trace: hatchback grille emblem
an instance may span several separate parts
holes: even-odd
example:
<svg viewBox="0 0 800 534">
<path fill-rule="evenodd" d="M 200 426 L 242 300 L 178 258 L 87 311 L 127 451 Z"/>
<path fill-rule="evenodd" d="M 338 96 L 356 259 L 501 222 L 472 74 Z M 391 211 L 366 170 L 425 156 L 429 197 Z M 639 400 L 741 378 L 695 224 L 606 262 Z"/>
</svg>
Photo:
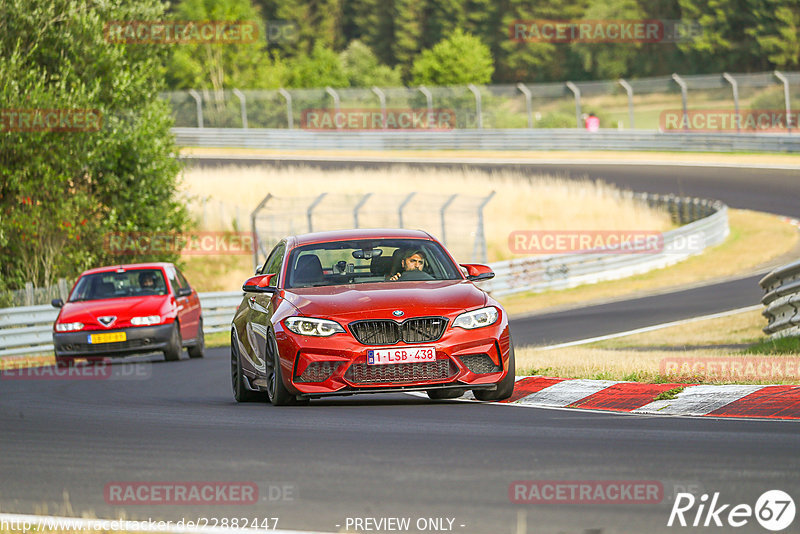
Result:
<svg viewBox="0 0 800 534">
<path fill-rule="evenodd" d="M 111 325 L 116 319 L 118 317 L 114 316 L 104 316 L 102 317 L 98 317 L 98 321 L 102 324 L 107 327 Z"/>
</svg>

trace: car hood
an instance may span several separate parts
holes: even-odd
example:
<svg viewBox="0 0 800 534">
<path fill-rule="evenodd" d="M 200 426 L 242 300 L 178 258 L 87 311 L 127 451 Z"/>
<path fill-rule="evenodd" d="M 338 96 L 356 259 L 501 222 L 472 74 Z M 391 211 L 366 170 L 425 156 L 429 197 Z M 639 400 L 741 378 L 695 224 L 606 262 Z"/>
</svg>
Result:
<svg viewBox="0 0 800 534">
<path fill-rule="evenodd" d="M 448 314 L 481 307 L 486 303 L 487 297 L 485 293 L 466 280 L 447 280 L 443 281 L 415 281 L 388 283 L 375 283 L 320 287 L 287 289 L 284 297 L 305 316 L 326 317 L 337 317 L 353 320 L 365 318 L 391 318 L 399 320 L 409 317 Z M 404 311 L 404 315 L 398 318 L 391 313 L 396 310 Z"/>
<path fill-rule="evenodd" d="M 80 322 L 86 325 L 99 325 L 98 317 L 111 316 L 116 316 L 115 324 L 128 322 L 132 317 L 154 315 L 161 314 L 170 295 L 151 295 L 153 296 L 132 297 L 85 301 L 68 302 L 64 304 L 59 315 L 59 322 Z"/>
</svg>

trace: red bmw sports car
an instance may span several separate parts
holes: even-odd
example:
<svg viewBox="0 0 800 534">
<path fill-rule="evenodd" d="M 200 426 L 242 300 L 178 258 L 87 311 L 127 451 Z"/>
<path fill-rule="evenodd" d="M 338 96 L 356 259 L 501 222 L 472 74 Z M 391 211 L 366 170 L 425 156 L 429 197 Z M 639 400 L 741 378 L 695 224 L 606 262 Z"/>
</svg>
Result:
<svg viewBox="0 0 800 534">
<path fill-rule="evenodd" d="M 502 306 L 472 282 L 491 278 L 495 275 L 487 265 L 458 264 L 440 243 L 424 231 L 398 230 L 349 230 L 300 235 L 286 238 L 276 245 L 255 277 L 248 279 L 243 286 L 245 294 L 231 324 L 231 376 L 236 401 L 270 400 L 274 405 L 303 403 L 312 398 L 373 392 L 426 391 L 431 399 L 456 398 L 471 389 L 478 400 L 500 400 L 511 396 L 515 378 L 514 355 L 507 318 Z"/>
<path fill-rule="evenodd" d="M 56 361 L 60 365 L 70 365 L 78 358 L 98 358 L 161 351 L 167 360 L 178 360 L 183 347 L 188 347 L 189 357 L 198 358 L 203 356 L 204 348 L 201 305 L 197 293 L 189 284 L 181 272 L 172 263 L 147 263 L 104 267 L 89 270 L 82 273 L 72 290 L 66 303 L 57 298 L 51 302 L 53 306 L 61 309 L 54 325 L 53 334 Z"/>
</svg>

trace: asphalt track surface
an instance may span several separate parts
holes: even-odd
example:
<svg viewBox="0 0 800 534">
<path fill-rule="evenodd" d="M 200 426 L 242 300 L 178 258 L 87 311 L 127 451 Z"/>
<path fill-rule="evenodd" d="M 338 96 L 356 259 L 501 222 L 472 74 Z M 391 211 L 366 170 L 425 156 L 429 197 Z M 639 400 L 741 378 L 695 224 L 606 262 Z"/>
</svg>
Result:
<svg viewBox="0 0 800 534">
<path fill-rule="evenodd" d="M 530 533 L 697 532 L 710 529 L 667 527 L 674 491 L 683 488 L 708 493 L 720 492 L 720 503 L 754 505 L 761 492 L 781 488 L 800 502 L 800 433 L 793 422 L 625 415 L 441 401 L 433 402 L 403 394 L 324 399 L 305 407 L 276 408 L 262 404 L 236 405 L 230 393 L 228 353 L 223 349 L 210 349 L 205 359 L 165 363 L 160 356 L 134 357 L 114 366 L 115 374 L 106 380 L 0 380 L 0 511 L 117 517 L 121 512 L 131 519 L 257 518 L 279 517 L 278 528 L 339 531 L 349 518 L 397 518 L 453 518 L 452 532 L 513 533 L 524 520 Z M 536 344 L 569 340 L 561 324 L 581 329 L 582 337 L 619 331 L 616 315 L 626 315 L 623 329 L 755 303 L 759 295 L 750 278 L 725 286 L 671 294 L 516 321 L 512 326 L 516 339 L 526 336 Z M 725 169 L 735 179 L 727 186 L 723 175 L 704 168 L 685 168 L 649 175 L 627 174 L 634 190 L 679 193 L 721 199 L 736 207 L 748 207 L 793 216 L 800 205 L 796 173 Z M 113 505 L 106 502 L 103 489 L 110 483 L 121 482 L 253 481 L 261 488 L 258 505 Z M 516 480 L 563 481 L 588 480 L 655 481 L 663 486 L 663 498 L 658 504 L 515 504 L 509 500 L 509 487 Z M 735 532 L 766 532 L 753 520 Z M 771 184 L 767 193 L 755 195 L 757 181 Z M 785 532 L 800 532 L 798 519 Z M 62 509 L 65 493 L 73 510 Z M 711 527 L 711 531 L 728 532 L 734 529 Z M 674 189 L 679 172 L 682 190 Z M 287 498 L 279 498 L 280 488 L 286 488 Z M 696 505 L 686 519 L 694 519 Z"/>
</svg>

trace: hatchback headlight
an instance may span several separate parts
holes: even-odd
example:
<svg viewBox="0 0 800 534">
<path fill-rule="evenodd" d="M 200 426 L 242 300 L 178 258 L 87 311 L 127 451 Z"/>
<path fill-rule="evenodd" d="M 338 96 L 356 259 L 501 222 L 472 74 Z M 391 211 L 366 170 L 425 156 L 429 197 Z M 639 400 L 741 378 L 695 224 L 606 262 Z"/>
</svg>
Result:
<svg viewBox="0 0 800 534">
<path fill-rule="evenodd" d="M 463 313 L 456 317 L 453 323 L 452 327 L 461 327 L 467 329 L 474 329 L 491 325 L 497 321 L 499 314 L 497 308 L 491 306 Z"/>
<path fill-rule="evenodd" d="M 84 324 L 80 322 L 73 322 L 69 323 L 56 323 L 55 328 L 57 332 L 78 331 L 84 328 Z"/>
<path fill-rule="evenodd" d="M 335 321 L 315 318 L 299 317 L 289 317 L 283 322 L 289 330 L 300 335 L 324 337 L 330 336 L 336 333 L 345 333 L 344 328 Z"/>
<path fill-rule="evenodd" d="M 150 316 L 145 316 L 133 317 L 130 321 L 132 325 L 137 326 L 144 326 L 158 324 L 161 322 L 161 317 L 158 315 L 152 315 Z"/>
</svg>

